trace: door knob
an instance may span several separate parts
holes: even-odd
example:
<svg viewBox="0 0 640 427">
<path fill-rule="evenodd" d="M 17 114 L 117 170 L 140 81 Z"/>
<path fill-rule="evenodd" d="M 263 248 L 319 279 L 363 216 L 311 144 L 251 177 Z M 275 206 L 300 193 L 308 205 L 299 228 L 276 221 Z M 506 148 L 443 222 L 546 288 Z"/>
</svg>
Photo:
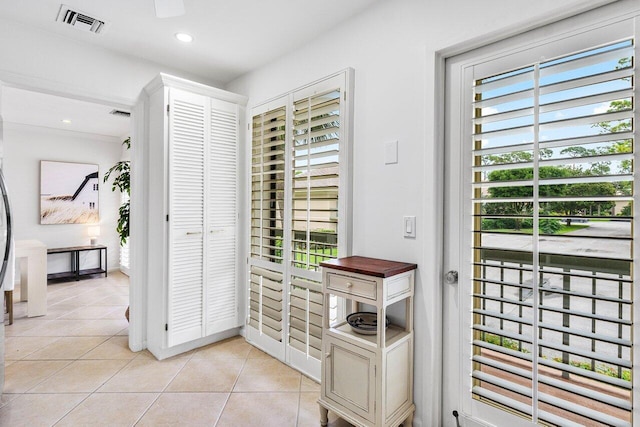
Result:
<svg viewBox="0 0 640 427">
<path fill-rule="evenodd" d="M 458 283 L 458 272 L 456 271 L 450 270 L 452 271 L 448 271 L 445 275 L 445 283 L 450 284 L 454 284 Z"/>
</svg>

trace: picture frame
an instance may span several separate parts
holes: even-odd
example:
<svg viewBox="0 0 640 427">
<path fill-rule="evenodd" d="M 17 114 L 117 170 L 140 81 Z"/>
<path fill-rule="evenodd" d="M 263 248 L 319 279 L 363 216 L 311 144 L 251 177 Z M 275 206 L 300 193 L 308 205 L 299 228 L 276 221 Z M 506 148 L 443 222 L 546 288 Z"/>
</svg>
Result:
<svg viewBox="0 0 640 427">
<path fill-rule="evenodd" d="M 99 168 L 97 164 L 92 164 L 42 160 L 40 166 L 40 224 L 46 225 L 55 224 L 86 224 L 99 223 Z"/>
</svg>

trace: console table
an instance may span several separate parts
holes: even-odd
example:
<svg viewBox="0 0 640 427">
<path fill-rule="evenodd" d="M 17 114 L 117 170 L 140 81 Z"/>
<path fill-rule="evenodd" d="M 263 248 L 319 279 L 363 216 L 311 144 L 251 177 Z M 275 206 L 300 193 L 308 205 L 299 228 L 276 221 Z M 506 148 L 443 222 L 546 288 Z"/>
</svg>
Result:
<svg viewBox="0 0 640 427">
<path fill-rule="evenodd" d="M 70 253 L 70 271 L 47 274 L 47 280 L 56 279 L 71 279 L 78 280 L 83 276 L 98 274 L 104 274 L 107 278 L 107 247 L 103 245 L 92 245 L 88 246 L 81 246 L 58 248 L 51 248 L 47 249 L 47 254 L 53 254 Z M 80 269 L 80 252 L 89 252 L 91 251 L 99 251 L 99 268 Z"/>
</svg>

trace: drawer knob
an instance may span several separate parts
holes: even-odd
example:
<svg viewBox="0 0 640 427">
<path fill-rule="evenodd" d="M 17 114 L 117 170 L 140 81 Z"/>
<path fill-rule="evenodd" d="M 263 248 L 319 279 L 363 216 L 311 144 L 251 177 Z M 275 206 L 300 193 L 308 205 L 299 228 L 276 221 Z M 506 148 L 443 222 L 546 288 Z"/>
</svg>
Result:
<svg viewBox="0 0 640 427">
<path fill-rule="evenodd" d="M 330 354 L 332 353 L 328 352 L 326 354 L 325 352 L 325 357 L 328 358 L 332 355 Z"/>
<path fill-rule="evenodd" d="M 350 282 L 347 282 L 346 284 L 347 288 L 350 288 L 354 285 Z"/>
</svg>

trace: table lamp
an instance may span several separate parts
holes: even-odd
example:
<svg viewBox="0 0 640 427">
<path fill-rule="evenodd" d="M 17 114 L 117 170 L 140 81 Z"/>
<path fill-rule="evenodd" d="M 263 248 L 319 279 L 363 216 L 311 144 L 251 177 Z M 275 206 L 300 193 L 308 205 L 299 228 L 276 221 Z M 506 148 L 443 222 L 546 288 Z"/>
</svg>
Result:
<svg viewBox="0 0 640 427">
<path fill-rule="evenodd" d="M 97 239 L 100 235 L 100 227 L 99 225 L 95 225 L 93 226 L 89 226 L 87 231 L 90 238 L 90 244 L 94 247 L 97 243 Z"/>
</svg>

